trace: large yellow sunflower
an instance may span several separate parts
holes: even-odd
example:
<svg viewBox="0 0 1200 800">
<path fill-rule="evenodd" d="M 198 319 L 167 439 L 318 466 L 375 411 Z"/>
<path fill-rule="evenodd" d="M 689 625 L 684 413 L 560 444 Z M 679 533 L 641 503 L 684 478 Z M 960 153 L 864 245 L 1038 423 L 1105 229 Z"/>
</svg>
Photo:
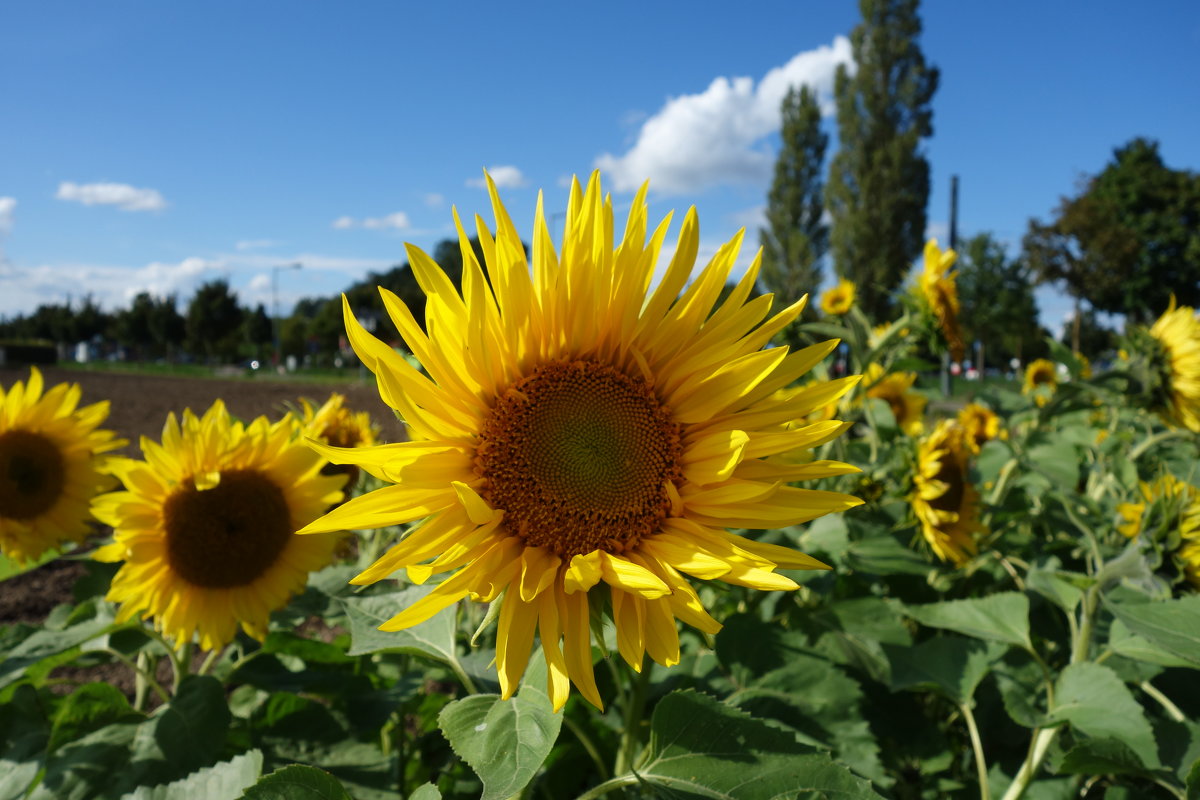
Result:
<svg viewBox="0 0 1200 800">
<path fill-rule="evenodd" d="M 345 475 L 325 476 L 319 473 L 325 462 L 296 436 L 296 422 L 288 415 L 273 424 L 261 416 L 248 425 L 232 420 L 220 399 L 201 418 L 186 410 L 181 425 L 172 413 L 164 426 L 161 445 L 143 436 L 140 444 L 145 460 L 115 459 L 111 469 L 126 489 L 100 496 L 94 502 L 95 516 L 115 528 L 115 542 L 98 550 L 94 556 L 100 561 L 123 561 L 106 599 L 122 604 L 117 616 L 119 622 L 141 614 L 182 647 L 197 634 L 202 648 L 214 650 L 231 642 L 239 624 L 252 637 L 264 639 L 269 615 L 305 586 L 308 573 L 329 563 L 340 538 L 334 534 L 298 537 L 295 531 L 341 500 Z"/>
<path fill-rule="evenodd" d="M 983 445 L 1001 435 L 1000 420 L 997 414 L 982 404 L 972 402 L 965 405 L 957 414 L 958 423 L 963 427 L 964 441 L 972 452 L 978 454 Z"/>
<path fill-rule="evenodd" d="M 979 519 L 979 494 L 968 476 L 970 449 L 965 440 L 965 432 L 956 420 L 941 420 L 929 435 L 921 440 L 918 446 L 918 469 L 914 476 L 914 491 L 911 497 L 911 503 L 927 542 L 940 559 L 961 565 L 978 551 L 976 537 L 985 530 Z"/>
<path fill-rule="evenodd" d="M 1057 388 L 1058 381 L 1056 364 L 1048 359 L 1036 359 L 1029 364 L 1025 370 L 1022 393 L 1033 396 L 1036 403 L 1039 407 L 1046 405 Z"/>
<path fill-rule="evenodd" d="M 912 436 L 919 435 L 923 429 L 923 414 L 928 399 L 911 390 L 917 378 L 917 373 L 911 372 L 884 374 L 883 367 L 873 362 L 868 367 L 864 382 L 866 387 L 866 397 L 883 399 L 891 409 L 897 425 L 905 434 Z"/>
<path fill-rule="evenodd" d="M 821 296 L 820 307 L 825 314 L 839 316 L 848 313 L 853 306 L 856 295 L 856 284 L 845 278 L 841 278 L 838 284 L 825 291 Z"/>
<path fill-rule="evenodd" d="M 1161 345 L 1165 359 L 1162 367 L 1168 414 L 1176 423 L 1200 434 L 1200 319 L 1193 308 L 1185 306 L 1176 307 L 1173 296 L 1170 306 L 1150 329 L 1150 333 Z"/>
<path fill-rule="evenodd" d="M 60 383 L 44 393 L 43 375 L 34 367 L 27 382 L 16 381 L 7 391 L 0 385 L 0 552 L 20 565 L 37 559 L 48 550 L 67 542 L 79 542 L 91 532 L 89 506 L 93 496 L 114 486 L 113 478 L 103 474 L 108 452 L 127 443 L 114 437 L 113 433 L 98 427 L 109 414 L 108 400 L 80 408 L 81 390 L 78 384 Z"/>
<path fill-rule="evenodd" d="M 920 292 L 929 311 L 934 317 L 947 343 L 953 360 L 961 361 L 964 355 L 964 345 L 958 319 L 960 307 L 956 283 L 957 274 L 951 271 L 957 257 L 955 250 L 940 250 L 935 239 L 930 239 L 925 246 L 924 257 L 924 267 L 919 280 Z"/>
<path fill-rule="evenodd" d="M 792 590 L 798 585 L 776 569 L 822 569 L 826 566 L 802 553 L 730 533 L 725 528 L 767 529 L 793 525 L 861 503 L 850 495 L 791 487 L 789 482 L 857 471 L 837 462 L 788 463 L 779 457 L 831 440 L 847 427 L 837 420 L 787 427 L 846 392 L 856 378 L 826 382 L 782 400 L 774 396 L 828 355 L 835 341 L 796 351 L 762 348 L 803 310 L 803 299 L 767 320 L 771 296 L 747 300 L 758 276 L 758 257 L 724 302 L 716 305 L 741 245 L 742 233 L 723 246 L 689 286 L 699 241 L 694 209 L 685 218 L 671 264 L 652 290 L 655 265 L 671 217 L 647 235 L 646 187 L 635 196 L 625 230 L 615 248 L 612 206 L 594 174 L 585 190 L 572 182 L 561 254 L 554 249 L 538 197 L 531 262 L 490 178 L 488 183 L 498 227 L 495 236 L 476 218 L 486 277 L 456 216 L 464 261 L 461 295 L 438 265 L 416 247 L 407 247 L 411 265 L 426 294 L 426 335 L 401 299 L 381 289 L 385 306 L 428 378 L 361 327 L 344 301 L 348 337 L 364 363 L 376 374 L 383 399 L 403 416 L 412 437 L 410 442 L 350 450 L 312 444 L 333 462 L 352 463 L 394 484 L 350 501 L 301 532 L 318 532 L 425 521 L 353 581 L 365 585 L 404 569 L 415 583 L 451 571 L 431 593 L 381 626 L 382 630 L 404 630 L 462 599 L 499 603 L 496 662 L 503 695 L 511 696 L 525 670 L 536 630 L 543 646 L 553 707 L 562 708 L 572 682 L 590 703 L 602 705 L 592 671 L 590 609 L 609 600 L 620 654 L 637 671 L 646 653 L 663 666 L 679 662 L 677 618 L 709 634 L 718 630 L 685 575 L 767 590 Z"/>
</svg>

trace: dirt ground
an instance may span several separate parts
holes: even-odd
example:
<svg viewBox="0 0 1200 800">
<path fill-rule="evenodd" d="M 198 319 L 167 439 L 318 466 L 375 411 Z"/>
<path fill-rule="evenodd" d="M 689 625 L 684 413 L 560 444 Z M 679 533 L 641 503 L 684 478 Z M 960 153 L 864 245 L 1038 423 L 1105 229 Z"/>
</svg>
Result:
<svg viewBox="0 0 1200 800">
<path fill-rule="evenodd" d="M 247 420 L 264 414 L 273 419 L 281 415 L 289 403 L 296 407 L 301 396 L 321 404 L 333 390 L 346 395 L 346 405 L 354 410 L 367 410 L 381 427 L 383 441 L 400 441 L 405 437 L 391 410 L 380 400 L 373 383 L 351 382 L 340 384 L 267 379 L 211 379 L 84 371 L 48 367 L 41 368 L 47 387 L 66 381 L 80 383 L 85 404 L 109 399 L 112 409 L 104 426 L 130 441 L 119 453 L 134 457 L 141 455 L 137 444 L 142 435 L 158 440 L 169 411 L 178 415 L 187 407 L 200 414 L 218 398 L 223 398 L 232 415 Z M 60 559 L 0 583 L 0 625 L 17 622 L 40 623 L 57 604 L 72 601 L 72 585 L 86 572 L 83 563 Z M 6 387 L 29 376 L 26 369 L 7 368 L 0 370 L 0 383 Z M 97 539 L 108 534 L 97 525 Z"/>
</svg>

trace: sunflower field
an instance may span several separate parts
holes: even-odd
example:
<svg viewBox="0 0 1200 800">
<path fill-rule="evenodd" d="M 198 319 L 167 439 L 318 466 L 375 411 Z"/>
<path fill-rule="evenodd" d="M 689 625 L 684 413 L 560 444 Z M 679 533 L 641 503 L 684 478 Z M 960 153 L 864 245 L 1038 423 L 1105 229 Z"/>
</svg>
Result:
<svg viewBox="0 0 1200 800">
<path fill-rule="evenodd" d="M 67 383 L 47 387 L 36 368 L 0 385 L 0 549 L 16 570 L 57 556 L 87 562 L 87 574 L 42 624 L 0 625 L 0 799 L 115 800 L 593 798 L 1200 798 L 1200 317 L 1172 303 L 1149 329 L 1130 329 L 1118 358 L 1101 366 L 1052 343 L 1053 359 L 1030 363 L 1022 383 L 977 383 L 967 404 L 919 387 L 939 357 L 962 358 L 953 252 L 930 243 L 896 320 L 867 320 L 849 283 L 783 309 L 755 291 L 759 260 L 731 284 L 740 234 L 700 265 L 697 213 L 651 222 L 642 188 L 621 228 L 596 175 L 574 186 L 557 248 L 539 204 L 527 248 L 489 179 L 495 222 L 471 221 L 485 258 L 477 261 L 464 222 L 455 216 L 464 262 L 460 287 L 415 246 L 407 254 L 427 298 L 423 321 L 390 291 L 381 293 L 402 350 L 365 331 L 346 302 L 346 336 L 408 433 L 405 441 L 382 442 L 377 424 L 336 395 L 256 419 L 235 419 L 221 401 L 165 418 L 160 438 L 131 443 L 105 426 L 109 403 Z"/>
</svg>

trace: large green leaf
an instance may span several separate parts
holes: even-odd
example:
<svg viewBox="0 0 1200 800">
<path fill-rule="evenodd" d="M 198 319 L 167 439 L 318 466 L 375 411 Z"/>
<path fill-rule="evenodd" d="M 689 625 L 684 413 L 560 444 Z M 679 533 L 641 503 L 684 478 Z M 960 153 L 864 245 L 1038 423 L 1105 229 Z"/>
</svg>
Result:
<svg viewBox="0 0 1200 800">
<path fill-rule="evenodd" d="M 656 706 L 652 717 L 650 743 L 635 773 L 641 782 L 677 800 L 790 800 L 802 792 L 817 792 L 827 798 L 879 798 L 868 781 L 856 776 L 824 754 L 798 743 L 792 733 L 770 726 L 708 696 L 691 691 L 669 693 Z"/>
<path fill-rule="evenodd" d="M 978 684 L 987 674 L 991 667 L 1008 650 L 1002 644 L 952 636 L 939 636 L 912 647 L 884 646 L 891 663 L 892 689 L 934 688 L 953 701 L 960 704 L 970 701 Z"/>
<path fill-rule="evenodd" d="M 452 606 L 440 612 L 425 622 L 402 631 L 386 632 L 378 630 L 379 626 L 429 593 L 432 586 L 413 586 L 396 593 L 363 597 L 349 597 L 339 598 L 350 623 L 351 645 L 348 655 L 355 656 L 388 650 L 420 654 L 448 663 L 455 661 L 456 609 Z"/>
<path fill-rule="evenodd" d="M 1027 649 L 1031 647 L 1029 627 L 1029 601 L 1025 595 L 1017 592 L 1003 592 L 981 598 L 958 600 L 906 607 L 906 612 L 919 622 L 927 626 L 951 630 L 973 637 L 1007 643 Z"/>
<path fill-rule="evenodd" d="M 200 798 L 207 800 L 237 800 L 243 796 L 243 792 L 257 781 L 262 771 L 262 752 L 253 750 L 221 763 L 197 771 L 180 780 L 152 787 L 143 786 L 123 796 L 120 800 L 196 800 Z"/>
<path fill-rule="evenodd" d="M 1192 595 L 1178 599 L 1142 603 L 1122 602 L 1109 602 L 1105 605 L 1131 631 L 1166 651 L 1195 665 L 1200 665 L 1200 607 L 1200 595 Z"/>
<path fill-rule="evenodd" d="M 1134 633 L 1118 618 L 1113 621 L 1110 627 L 1108 645 L 1114 652 L 1127 658 L 1166 667 L 1189 667 L 1196 666 L 1191 662 L 1177 656 L 1171 652 Z"/>
<path fill-rule="evenodd" d="M 1116 774 L 1139 774 L 1147 772 L 1138 754 L 1127 744 L 1121 740 L 1110 738 L 1084 739 L 1070 749 L 1063 757 L 1059 768 L 1059 772 L 1097 775 Z"/>
<path fill-rule="evenodd" d="M 438 721 L 442 731 L 456 753 L 474 769 L 485 785 L 481 800 L 495 800 L 512 796 L 523 789 L 533 778 L 554 746 L 562 723 L 562 715 L 554 712 L 550 701 L 544 690 L 547 675 L 540 649 L 533 654 L 525 679 L 517 695 L 505 701 L 497 695 L 473 695 L 446 705 L 439 714 Z"/>
<path fill-rule="evenodd" d="M 862 670 L 873 679 L 886 684 L 890 683 L 890 662 L 883 649 L 882 644 L 905 646 L 911 645 L 912 638 L 896 604 L 874 597 L 863 597 L 836 602 L 812 615 L 810 621 L 829 629 L 817 640 L 816 649 L 840 663 Z"/>
<path fill-rule="evenodd" d="M 911 548 L 900 542 L 893 535 L 875 536 L 852 543 L 847 552 L 847 564 L 855 570 L 872 575 L 882 575 L 901 574 L 924 575 L 930 572 L 932 568 L 928 562 Z"/>
<path fill-rule="evenodd" d="M 107 725 L 119 721 L 141 721 L 144 717 L 132 709 L 123 693 L 117 688 L 106 683 L 95 682 L 79 686 L 59 704 L 54 715 L 52 731 L 47 749 L 51 754 L 60 746 Z"/>
<path fill-rule="evenodd" d="M 113 617 L 107 605 L 102 604 L 95 609 L 95 614 L 60 630 L 43 629 L 34 633 L 22 641 L 0 661 L 0 689 L 22 678 L 26 670 L 32 665 L 42 660 L 70 650 L 113 629 Z"/>
<path fill-rule="evenodd" d="M 28 685 L 16 686 L 9 702 L 0 706 L 0 800 L 13 800 L 24 797 L 27 789 L 41 768 L 43 755 L 50 735 L 51 725 L 34 688 Z"/>
<path fill-rule="evenodd" d="M 425 783 L 417 788 L 408 795 L 408 800 L 442 800 L 442 795 L 436 786 L 431 783 Z"/>
<path fill-rule="evenodd" d="M 1070 664 L 1060 675 L 1056 683 L 1054 705 L 1049 714 L 1049 722 L 1068 722 L 1074 730 L 1091 739 L 1115 739 L 1125 744 L 1138 758 L 1143 766 L 1152 769 L 1159 767 L 1158 750 L 1153 731 L 1140 706 L 1125 685 L 1113 671 L 1102 665 L 1090 662 Z"/>
<path fill-rule="evenodd" d="M 261 778 L 252 786 L 245 790 L 238 800 L 353 800 L 336 778 L 324 771 L 310 766 L 296 764 L 281 768 Z"/>
</svg>

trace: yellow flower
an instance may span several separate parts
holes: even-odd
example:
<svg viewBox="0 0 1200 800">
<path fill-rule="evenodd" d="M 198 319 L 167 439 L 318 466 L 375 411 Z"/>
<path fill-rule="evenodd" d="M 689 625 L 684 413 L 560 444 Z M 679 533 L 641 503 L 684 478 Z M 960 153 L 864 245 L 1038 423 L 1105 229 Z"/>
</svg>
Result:
<svg viewBox="0 0 1200 800">
<path fill-rule="evenodd" d="M 992 411 L 983 405 L 973 402 L 967 404 L 958 412 L 957 419 L 964 432 L 964 441 L 970 450 L 977 454 L 985 443 L 1000 436 L 1000 421 L 998 416 Z"/>
<path fill-rule="evenodd" d="M 927 401 L 925 397 L 917 393 L 910 391 L 917 378 L 916 372 L 896 373 L 885 375 L 882 366 L 872 363 L 868 367 L 865 377 L 866 397 L 882 399 L 889 405 L 898 427 L 909 436 L 919 435 L 923 429 L 922 417 Z"/>
<path fill-rule="evenodd" d="M 1090 361 L 1087 356 L 1080 352 L 1074 350 L 1073 354 L 1078 364 L 1078 373 L 1077 377 L 1083 380 L 1091 379 L 1093 372 Z"/>
<path fill-rule="evenodd" d="M 1200 490 L 1168 473 L 1151 483 L 1144 482 L 1140 483 L 1141 501 L 1121 504 L 1117 507 L 1119 521 L 1117 530 L 1129 538 L 1137 537 L 1143 529 L 1143 520 L 1147 506 L 1157 500 L 1164 499 L 1178 506 L 1178 515 L 1175 519 L 1179 527 L 1180 543 L 1177 555 L 1182 564 L 1185 576 L 1194 587 L 1200 590 Z"/>
<path fill-rule="evenodd" d="M 1162 368 L 1169 415 L 1175 422 L 1195 432 L 1200 433 L 1200 322 L 1193 308 L 1185 306 L 1176 307 L 1173 296 L 1169 307 L 1150 329 L 1150 334 L 1159 341 L 1164 352 L 1165 362 Z"/>
<path fill-rule="evenodd" d="M 354 412 L 345 407 L 345 396 L 334 391 L 325 403 L 317 410 L 307 398 L 301 398 L 302 411 L 299 423 L 305 436 L 338 447 L 369 447 L 377 444 L 378 430 L 367 412 Z M 357 483 L 359 471 L 354 465 L 339 465 L 327 463 L 323 469 L 323 474 L 344 474 L 348 476 L 347 491 Z"/>
<path fill-rule="evenodd" d="M 940 559 L 961 565 L 977 552 L 976 536 L 985 530 L 979 519 L 979 493 L 968 478 L 970 448 L 965 441 L 965 431 L 953 420 L 941 420 L 931 434 L 921 440 L 918 446 L 918 470 L 914 477 L 914 491 L 910 501 L 922 528 L 923 536 Z"/>
<path fill-rule="evenodd" d="M 182 646 L 198 634 L 201 647 L 216 650 L 233 640 L 239 623 L 250 636 L 264 639 L 269 615 L 305 587 L 308 572 L 327 566 L 338 543 L 338 535 L 299 537 L 294 532 L 341 499 L 345 476 L 321 476 L 324 460 L 301 443 L 291 414 L 273 424 L 261 416 L 248 425 L 233 421 L 220 399 L 200 418 L 185 410 L 181 426 L 172 413 L 164 426 L 161 445 L 145 437 L 141 443 L 144 460 L 114 459 L 112 470 L 126 490 L 99 496 L 94 503 L 95 516 L 115 528 L 115 542 L 98 550 L 94 556 L 100 561 L 123 561 L 106 599 L 122 604 L 116 620 L 154 617 L 156 627 Z"/>
<path fill-rule="evenodd" d="M 1025 372 L 1022 393 L 1028 395 L 1032 394 L 1038 407 L 1045 406 L 1057 388 L 1057 368 L 1055 363 L 1046 359 L 1036 359 L 1028 365 Z"/>
<path fill-rule="evenodd" d="M 37 559 L 47 551 L 66 542 L 79 542 L 91 532 L 89 503 L 95 494 L 113 487 L 114 480 L 103 474 L 108 457 L 102 454 L 127 444 L 111 432 L 97 428 L 110 412 L 107 400 L 78 409 L 82 391 L 78 384 L 60 383 L 44 393 L 43 377 L 37 368 L 32 368 L 28 382 L 17 381 L 6 391 L 0 385 L 0 552 L 20 565 Z"/>
<path fill-rule="evenodd" d="M 856 284 L 842 277 L 837 285 L 825 291 L 822 295 L 820 305 L 822 312 L 829 315 L 843 315 L 850 311 L 854 303 L 856 292 Z"/>
<path fill-rule="evenodd" d="M 957 274 L 950 271 L 958 256 L 954 250 L 940 251 L 935 238 L 926 243 L 924 254 L 924 268 L 919 279 L 920 290 L 926 306 L 934 317 L 945 338 L 953 360 L 962 361 L 964 354 L 964 345 L 958 319 L 960 305 L 956 285 Z"/>
<path fill-rule="evenodd" d="M 773 394 L 810 370 L 836 346 L 832 341 L 789 354 L 787 348 L 762 349 L 803 309 L 804 298 L 769 319 L 769 296 L 746 302 L 758 276 L 758 257 L 725 301 L 716 306 L 741 243 L 740 233 L 691 281 L 699 240 L 695 211 L 687 212 L 671 264 L 652 290 L 656 260 L 670 217 L 647 235 L 646 187 L 635 197 L 624 232 L 615 248 L 612 207 L 594 173 L 585 191 L 573 181 L 560 254 L 554 249 L 538 197 L 531 263 L 489 176 L 488 183 L 498 228 L 494 237 L 477 217 L 487 278 L 458 223 L 464 261 L 461 296 L 439 265 L 410 245 L 408 257 L 426 294 L 426 335 L 399 297 L 381 288 L 384 305 L 428 377 L 362 328 L 344 301 L 348 338 L 363 362 L 376 374 L 384 401 L 401 413 L 411 433 L 411 442 L 350 450 L 312 445 L 336 463 L 353 463 L 394 484 L 351 500 L 304 531 L 371 528 L 425 520 L 353 582 L 366 585 L 405 569 L 414 583 L 451 571 L 431 593 L 383 624 L 381 630 L 405 630 L 465 598 L 499 604 L 496 661 L 503 697 L 511 697 L 526 667 L 536 630 L 541 641 L 554 708 L 562 708 L 573 684 L 593 705 L 602 706 L 592 669 L 590 610 L 595 602 L 611 606 L 619 653 L 637 671 L 645 655 L 668 667 L 680 659 L 676 618 L 710 635 L 722 627 L 706 611 L 685 575 L 767 590 L 791 590 L 798 585 L 776 569 L 822 569 L 826 566 L 803 553 L 727 532 L 726 528 L 770 529 L 797 524 L 862 502 L 848 495 L 790 487 L 789 482 L 858 470 L 836 462 L 787 463 L 780 458 L 835 438 L 847 425 L 837 420 L 787 427 L 847 391 L 858 377 L 824 383 L 780 401 Z"/>
</svg>

